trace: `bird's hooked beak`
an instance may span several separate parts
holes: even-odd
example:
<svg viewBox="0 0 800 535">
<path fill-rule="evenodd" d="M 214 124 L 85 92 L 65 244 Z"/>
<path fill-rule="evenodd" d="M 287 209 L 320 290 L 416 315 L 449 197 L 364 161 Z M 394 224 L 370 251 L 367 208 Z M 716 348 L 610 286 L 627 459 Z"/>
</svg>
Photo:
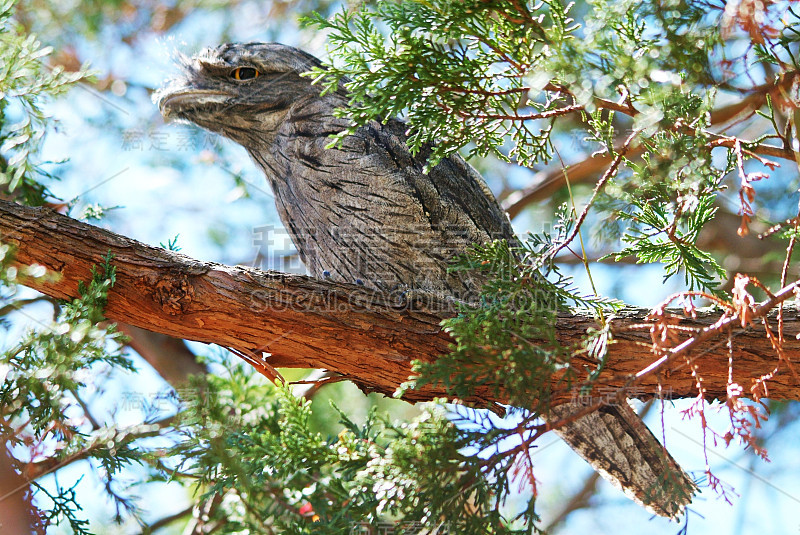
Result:
<svg viewBox="0 0 800 535">
<path fill-rule="evenodd" d="M 190 111 L 210 105 L 223 105 L 228 102 L 232 95 L 224 91 L 209 89 L 199 89 L 183 85 L 175 85 L 171 84 L 166 87 L 160 89 L 153 94 L 153 100 L 158 106 L 160 112 L 166 120 L 175 116 L 180 117 L 182 113 Z"/>
</svg>

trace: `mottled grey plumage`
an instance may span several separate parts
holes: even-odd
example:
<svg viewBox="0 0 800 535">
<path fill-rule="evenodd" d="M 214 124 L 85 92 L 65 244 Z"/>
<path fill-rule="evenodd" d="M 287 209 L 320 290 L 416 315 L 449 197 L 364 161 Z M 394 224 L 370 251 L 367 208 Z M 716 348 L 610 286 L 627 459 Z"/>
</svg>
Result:
<svg viewBox="0 0 800 535">
<path fill-rule="evenodd" d="M 463 253 L 470 244 L 484 242 L 492 238 L 514 238 L 509 221 L 477 172 L 459 157 L 448 158 L 426 175 L 423 171 L 426 154 L 411 155 L 405 144 L 404 125 L 399 121 L 373 122 L 345 140 L 340 148 L 328 151 L 329 135 L 346 129 L 347 121 L 333 117 L 333 109 L 347 105 L 344 90 L 320 97 L 320 88 L 299 74 L 321 64 L 316 58 L 295 49 L 275 44 L 252 44 L 243 46 L 227 45 L 206 52 L 186 63 L 187 78 L 161 91 L 161 108 L 167 116 L 186 119 L 220 133 L 244 146 L 266 175 L 275 194 L 278 211 L 309 271 L 320 278 L 326 271 L 333 279 L 351 282 L 359 280 L 369 287 L 390 291 L 412 288 L 441 291 L 466 300 L 477 291 L 473 280 L 446 271 L 452 256 Z M 232 69 L 243 64 L 254 67 L 261 73 L 257 78 L 237 82 L 229 76 Z"/>
<path fill-rule="evenodd" d="M 347 121 L 334 117 L 333 110 L 348 105 L 344 87 L 325 95 L 302 74 L 321 64 L 316 58 L 296 49 L 278 44 L 253 43 L 244 45 L 226 44 L 183 61 L 184 75 L 170 83 L 155 96 L 164 117 L 187 120 L 232 139 L 245 147 L 271 184 L 280 215 L 310 273 L 349 282 L 359 281 L 378 290 L 427 289 L 471 301 L 481 282 L 446 271 L 452 256 L 463 253 L 469 245 L 497 238 L 516 240 L 507 217 L 477 172 L 458 156 L 448 157 L 426 174 L 422 171 L 428 154 L 412 155 L 405 144 L 404 123 L 390 118 L 384 125 L 374 121 L 345 139 L 340 147 L 326 149 L 330 135 L 346 129 Z M 610 406 L 565 426 L 557 432 L 601 473 L 639 503 L 664 516 L 675 516 L 690 500 L 694 485 L 628 406 Z M 555 417 L 561 418 L 580 407 L 569 403 L 553 409 Z M 666 489 L 662 481 L 671 478 L 674 483 Z"/>
</svg>

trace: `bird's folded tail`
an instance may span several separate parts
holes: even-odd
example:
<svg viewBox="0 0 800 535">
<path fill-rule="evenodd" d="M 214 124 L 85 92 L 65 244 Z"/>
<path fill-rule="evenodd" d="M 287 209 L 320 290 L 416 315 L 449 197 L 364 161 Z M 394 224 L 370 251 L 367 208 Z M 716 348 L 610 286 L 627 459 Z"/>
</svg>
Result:
<svg viewBox="0 0 800 535">
<path fill-rule="evenodd" d="M 650 431 L 641 419 L 626 403 L 614 405 L 608 405 L 555 429 L 556 433 L 597 471 L 630 498 L 651 512 L 669 518 L 677 517 L 691 501 L 697 487 Z M 553 421 L 567 418 L 584 408 L 578 403 L 568 403 L 552 407 L 548 420 Z"/>
</svg>

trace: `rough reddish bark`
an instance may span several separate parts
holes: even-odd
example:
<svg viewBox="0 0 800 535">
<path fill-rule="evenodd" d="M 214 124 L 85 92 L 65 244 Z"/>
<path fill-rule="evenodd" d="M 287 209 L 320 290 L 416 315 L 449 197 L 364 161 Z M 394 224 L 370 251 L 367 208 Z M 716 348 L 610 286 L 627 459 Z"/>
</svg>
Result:
<svg viewBox="0 0 800 535">
<path fill-rule="evenodd" d="M 180 254 L 152 247 L 42 208 L 29 208 L 0 200 L 0 240 L 17 245 L 17 260 L 24 264 L 38 263 L 60 274 L 59 280 L 33 286 L 39 291 L 60 299 L 76 297 L 79 280 L 87 280 L 91 269 L 110 250 L 117 270 L 117 282 L 110 294 L 106 315 L 110 319 L 179 338 L 217 344 L 251 354 L 267 353 L 266 362 L 273 367 L 323 368 L 342 374 L 366 390 L 390 394 L 410 376 L 412 359 L 430 360 L 448 351 L 449 337 L 439 329 L 439 321 L 453 314 L 452 304 L 435 296 L 415 293 L 400 303 L 360 286 L 324 281 L 307 277 L 199 261 Z M 631 376 L 655 360 L 650 350 L 650 334 L 645 330 L 631 330 L 629 326 L 644 322 L 648 309 L 625 309 L 613 321 L 616 343 L 612 346 L 600 391 L 628 385 Z M 754 379 L 772 371 L 779 362 L 761 327 L 735 331 L 733 379 L 747 389 Z M 722 337 L 707 341 L 689 355 L 699 364 L 708 397 L 725 397 L 728 372 L 728 352 Z M 641 378 L 632 393 L 642 398 L 656 393 L 658 382 L 674 397 L 696 396 L 695 380 L 685 362 L 678 362 L 662 373 Z M 577 343 L 589 327 L 596 326 L 590 315 L 574 314 L 559 317 L 558 330 L 561 343 Z M 800 399 L 800 386 L 783 364 L 782 369 L 768 384 L 771 399 Z M 800 361 L 800 344 L 795 337 L 800 328 L 797 309 L 785 310 L 785 356 L 793 362 Z M 703 311 L 686 325 L 708 326 L 719 318 L 719 312 Z M 429 388 L 407 393 L 409 401 L 425 400 L 444 392 Z M 577 368 L 597 366 L 587 358 Z"/>
</svg>

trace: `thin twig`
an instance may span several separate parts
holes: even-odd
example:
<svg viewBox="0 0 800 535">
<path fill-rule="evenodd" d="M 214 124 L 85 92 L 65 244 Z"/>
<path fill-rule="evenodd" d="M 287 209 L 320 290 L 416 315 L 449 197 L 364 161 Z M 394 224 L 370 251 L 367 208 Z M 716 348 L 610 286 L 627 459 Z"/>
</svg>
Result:
<svg viewBox="0 0 800 535">
<path fill-rule="evenodd" d="M 146 535 L 168 525 L 177 520 L 179 520 L 187 515 L 192 513 L 193 506 L 189 506 L 183 510 L 173 514 L 164 517 L 150 524 L 143 529 L 141 533 L 142 535 Z"/>
<path fill-rule="evenodd" d="M 596 184 L 591 197 L 578 217 L 572 231 L 559 247 L 554 250 L 552 254 L 555 255 L 567 245 L 575 238 L 587 216 L 590 209 L 599 193 L 610 179 L 615 175 L 624 158 L 630 144 L 639 132 L 639 130 L 634 130 L 628 137 L 618 151 L 611 165 Z"/>
<path fill-rule="evenodd" d="M 800 221 L 800 201 L 798 204 L 798 215 L 794 221 L 794 232 L 791 237 L 787 247 L 786 256 L 782 267 L 781 276 L 781 287 L 785 287 L 785 282 L 788 275 L 788 271 L 791 258 L 796 241 L 798 229 L 798 224 Z M 778 336 L 780 344 L 782 345 L 784 340 L 783 331 L 783 303 L 781 303 L 778 312 Z"/>
<path fill-rule="evenodd" d="M 727 312 L 715 323 L 705 328 L 697 335 L 687 340 L 668 351 L 663 356 L 640 371 L 633 377 L 632 385 L 648 374 L 654 373 L 665 368 L 675 360 L 685 355 L 699 345 L 715 336 L 725 329 L 742 320 L 737 312 L 729 316 Z M 750 317 L 754 319 L 763 317 L 779 304 L 792 297 L 800 286 L 800 280 L 796 280 L 789 285 L 784 287 L 774 295 L 752 308 Z"/>
</svg>

